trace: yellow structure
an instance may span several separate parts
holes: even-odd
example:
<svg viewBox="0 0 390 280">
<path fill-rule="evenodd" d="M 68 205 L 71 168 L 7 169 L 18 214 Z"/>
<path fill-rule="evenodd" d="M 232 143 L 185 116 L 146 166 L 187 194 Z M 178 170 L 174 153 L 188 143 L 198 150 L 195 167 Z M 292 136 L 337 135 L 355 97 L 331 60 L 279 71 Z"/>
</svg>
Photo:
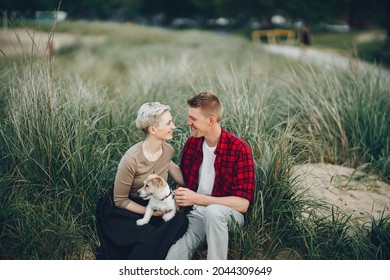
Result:
<svg viewBox="0 0 390 280">
<path fill-rule="evenodd" d="M 282 29 L 274 29 L 270 30 L 253 30 L 251 34 L 253 43 L 254 42 L 261 42 L 261 37 L 266 37 L 269 44 L 277 44 L 282 41 L 290 43 L 295 43 L 295 32 L 294 30 Z"/>
</svg>

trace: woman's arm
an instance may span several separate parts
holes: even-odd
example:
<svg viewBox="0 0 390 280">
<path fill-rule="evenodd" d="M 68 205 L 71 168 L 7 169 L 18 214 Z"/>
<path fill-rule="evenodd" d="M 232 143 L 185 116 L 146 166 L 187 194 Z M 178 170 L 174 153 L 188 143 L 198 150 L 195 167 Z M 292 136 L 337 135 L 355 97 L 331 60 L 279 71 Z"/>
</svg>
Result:
<svg viewBox="0 0 390 280">
<path fill-rule="evenodd" d="M 126 209 L 135 213 L 143 215 L 144 213 L 145 215 L 145 207 L 133 201 L 129 201 L 131 202 L 126 206 Z M 155 211 L 153 212 L 153 216 L 161 216 L 168 212 L 172 211 L 170 210 L 168 211 Z"/>
<path fill-rule="evenodd" d="M 144 214 L 145 212 L 145 207 L 133 201 L 129 201 L 131 202 L 126 206 L 126 209 L 135 213 L 140 214 Z"/>
</svg>

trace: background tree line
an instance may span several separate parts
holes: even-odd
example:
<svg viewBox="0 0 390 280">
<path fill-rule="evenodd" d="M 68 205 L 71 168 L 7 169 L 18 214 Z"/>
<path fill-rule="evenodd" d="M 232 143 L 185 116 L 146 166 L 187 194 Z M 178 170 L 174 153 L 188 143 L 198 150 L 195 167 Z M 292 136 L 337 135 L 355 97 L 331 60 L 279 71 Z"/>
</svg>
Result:
<svg viewBox="0 0 390 280">
<path fill-rule="evenodd" d="M 234 0 L 113 0 L 2 0 L 0 6 L 0 10 L 17 11 L 24 13 L 33 13 L 40 10 L 55 10 L 60 4 L 60 9 L 68 12 L 69 17 L 73 19 L 109 19 L 115 11 L 122 10 L 122 17 L 127 20 L 131 20 L 138 16 L 150 16 L 163 13 L 165 19 L 169 21 L 178 17 L 208 18 L 219 17 L 227 17 L 242 20 L 254 17 L 258 18 L 269 17 L 275 14 L 283 14 L 291 18 L 305 20 L 310 22 L 329 21 L 342 18 L 348 22 L 350 26 L 358 28 L 365 27 L 369 24 L 377 24 L 388 29 L 390 4 L 388 0 L 329 0 L 325 1 L 309 0 L 248 0 L 244 1 Z"/>
<path fill-rule="evenodd" d="M 325 1 L 311 0 L 292 0 L 288 1 L 280 0 L 160 0 L 47 0 L 1 0 L 0 11 L 7 11 L 10 16 L 14 11 L 25 17 L 33 16 L 35 11 L 56 10 L 60 5 L 60 10 L 67 12 L 69 19 L 86 19 L 101 20 L 134 21 L 141 19 L 150 19 L 159 15 L 158 24 L 165 25 L 170 24 L 174 18 L 191 18 L 201 22 L 211 18 L 225 17 L 234 19 L 237 27 L 245 27 L 250 19 L 269 19 L 272 15 L 281 14 L 294 20 L 303 20 L 313 25 L 322 22 L 331 23 L 341 19 L 347 22 L 351 28 L 362 29 L 373 26 L 378 26 L 386 30 L 387 38 L 384 49 L 386 54 L 390 51 L 390 0 L 329 0 Z"/>
</svg>

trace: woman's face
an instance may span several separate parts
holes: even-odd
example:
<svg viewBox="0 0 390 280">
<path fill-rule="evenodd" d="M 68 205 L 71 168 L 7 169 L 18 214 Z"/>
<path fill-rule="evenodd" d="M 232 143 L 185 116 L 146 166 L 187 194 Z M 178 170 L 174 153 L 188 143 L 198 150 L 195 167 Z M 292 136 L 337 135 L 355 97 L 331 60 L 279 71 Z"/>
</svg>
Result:
<svg viewBox="0 0 390 280">
<path fill-rule="evenodd" d="M 171 140 L 173 137 L 173 132 L 175 128 L 172 117 L 171 112 L 167 111 L 162 114 L 160 118 L 159 125 L 155 127 L 155 136 L 160 139 L 165 141 L 166 140 Z"/>
</svg>

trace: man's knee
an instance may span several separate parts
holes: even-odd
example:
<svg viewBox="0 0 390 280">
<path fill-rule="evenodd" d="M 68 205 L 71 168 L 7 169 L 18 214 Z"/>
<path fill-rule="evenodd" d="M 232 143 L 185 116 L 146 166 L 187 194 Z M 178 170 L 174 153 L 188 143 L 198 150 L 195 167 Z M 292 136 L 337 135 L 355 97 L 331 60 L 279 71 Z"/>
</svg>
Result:
<svg viewBox="0 0 390 280">
<path fill-rule="evenodd" d="M 204 217 L 207 222 L 215 223 L 222 222 L 227 222 L 230 218 L 230 213 L 232 209 L 228 207 L 221 205 L 213 204 L 208 206 L 207 206 L 204 213 Z"/>
<path fill-rule="evenodd" d="M 204 214 L 205 221 L 213 225 L 222 224 L 220 223 L 227 224 L 234 220 L 240 225 L 243 225 L 244 221 L 243 215 L 240 213 L 229 207 L 221 205 L 215 204 L 213 204 L 206 207 Z"/>
</svg>

